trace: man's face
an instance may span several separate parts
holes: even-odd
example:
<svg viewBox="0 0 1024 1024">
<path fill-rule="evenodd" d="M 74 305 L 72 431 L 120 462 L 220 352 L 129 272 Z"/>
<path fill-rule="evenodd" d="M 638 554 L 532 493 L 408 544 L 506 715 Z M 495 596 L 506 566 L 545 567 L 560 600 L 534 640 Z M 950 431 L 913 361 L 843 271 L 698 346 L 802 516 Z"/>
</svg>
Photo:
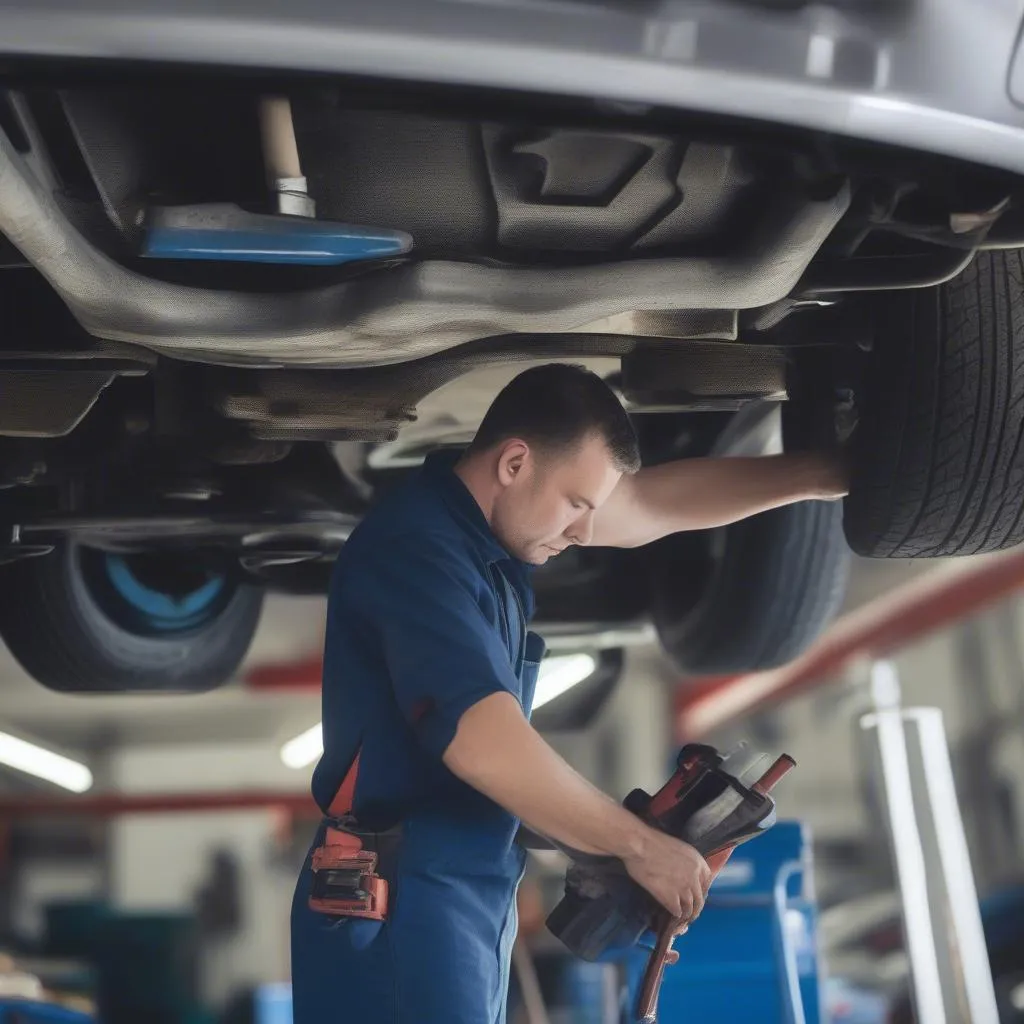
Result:
<svg viewBox="0 0 1024 1024">
<path fill-rule="evenodd" d="M 498 470 L 502 488 L 492 513 L 492 529 L 513 556 L 537 566 L 572 544 L 588 544 L 592 535 L 594 513 L 609 497 L 621 476 L 601 436 L 590 436 L 575 450 L 563 455 L 540 453 L 519 442 L 508 443 L 500 457 Z"/>
</svg>

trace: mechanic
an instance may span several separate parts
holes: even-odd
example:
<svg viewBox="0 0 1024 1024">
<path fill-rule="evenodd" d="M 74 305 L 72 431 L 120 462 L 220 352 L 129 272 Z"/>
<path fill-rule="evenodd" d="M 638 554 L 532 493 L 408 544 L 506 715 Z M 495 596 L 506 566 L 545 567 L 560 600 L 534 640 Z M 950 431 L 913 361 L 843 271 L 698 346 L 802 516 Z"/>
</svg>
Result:
<svg viewBox="0 0 1024 1024">
<path fill-rule="evenodd" d="M 322 844 L 329 821 L 347 812 L 360 828 L 398 835 L 384 922 L 328 915 L 310 908 L 311 866 L 307 857 L 291 908 L 294 1024 L 385 1022 L 389 1024 L 493 1024 L 504 1020 L 511 949 L 516 929 L 515 896 L 526 854 L 515 841 L 520 822 L 567 847 L 621 858 L 632 877 L 683 922 L 702 909 L 709 878 L 708 866 L 694 849 L 649 827 L 574 772 L 530 725 L 529 714 L 544 642 L 526 629 L 533 607 L 529 570 L 573 544 L 637 547 L 674 532 L 713 528 L 792 501 L 839 498 L 846 491 L 838 462 L 822 455 L 689 459 L 640 470 L 637 438 L 619 401 L 601 378 L 579 367 L 555 364 L 528 369 L 501 390 L 464 453 L 434 452 L 420 471 L 381 500 L 352 534 L 337 560 L 329 598 L 323 685 L 323 756 L 313 776 L 313 794 L 326 815 L 313 846 Z"/>
</svg>

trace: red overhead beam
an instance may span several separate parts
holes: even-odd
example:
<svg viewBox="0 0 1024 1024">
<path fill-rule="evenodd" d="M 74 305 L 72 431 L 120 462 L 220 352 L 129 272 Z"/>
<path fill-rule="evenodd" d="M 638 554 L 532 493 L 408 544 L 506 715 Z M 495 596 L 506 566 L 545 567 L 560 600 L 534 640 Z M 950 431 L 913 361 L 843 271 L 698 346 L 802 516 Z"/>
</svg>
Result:
<svg viewBox="0 0 1024 1024">
<path fill-rule="evenodd" d="M 680 687 L 676 701 L 676 729 L 683 740 L 697 739 L 737 717 L 829 681 L 854 662 L 888 656 L 909 643 L 955 623 L 1024 588 L 1024 548 L 1010 552 L 974 558 L 940 566 L 840 618 L 809 650 L 792 662 L 775 670 L 709 680 Z"/>
<path fill-rule="evenodd" d="M 308 793 L 285 793 L 270 791 L 223 792 L 166 794 L 122 794 L 112 793 L 54 798 L 0 798 L 0 821 L 7 818 L 74 816 L 91 817 L 116 817 L 131 814 L 183 813 L 264 809 L 287 812 L 296 816 L 321 816 L 321 812 Z"/>
<path fill-rule="evenodd" d="M 260 691 L 320 692 L 323 665 L 321 656 L 315 655 L 298 661 L 268 664 L 254 667 L 248 671 L 244 677 L 244 683 L 247 688 Z"/>
</svg>

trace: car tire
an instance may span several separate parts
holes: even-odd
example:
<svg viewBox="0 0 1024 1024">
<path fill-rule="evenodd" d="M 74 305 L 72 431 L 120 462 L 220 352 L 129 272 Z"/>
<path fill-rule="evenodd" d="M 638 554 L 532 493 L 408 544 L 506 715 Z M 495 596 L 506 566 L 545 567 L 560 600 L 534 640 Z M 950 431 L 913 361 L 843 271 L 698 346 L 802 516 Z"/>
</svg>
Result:
<svg viewBox="0 0 1024 1024">
<path fill-rule="evenodd" d="M 686 587 L 685 574 L 693 571 L 693 562 L 675 560 L 667 549 L 659 554 L 653 605 L 655 624 L 662 646 L 685 675 L 729 674 L 773 668 L 793 660 L 816 639 L 835 614 L 844 596 L 850 556 L 842 534 L 842 508 L 839 502 L 806 501 L 766 512 L 715 531 L 711 538 L 712 555 L 707 560 L 696 595 Z"/>
<path fill-rule="evenodd" d="M 177 587 L 169 594 L 135 579 L 127 561 L 70 543 L 60 545 L 53 553 L 6 566 L 0 573 L 0 634 L 21 666 L 42 685 L 59 692 L 199 692 L 214 688 L 231 678 L 248 649 L 260 615 L 263 592 L 225 575 L 213 575 L 191 592 Z"/>
<path fill-rule="evenodd" d="M 936 288 L 888 293 L 877 297 L 873 308 L 874 342 L 857 408 L 858 422 L 851 441 L 851 493 L 846 502 L 844 529 L 854 552 L 866 557 L 936 557 L 978 553 L 1006 548 L 1024 541 L 1024 255 L 1018 251 L 982 252 L 960 276 Z"/>
</svg>

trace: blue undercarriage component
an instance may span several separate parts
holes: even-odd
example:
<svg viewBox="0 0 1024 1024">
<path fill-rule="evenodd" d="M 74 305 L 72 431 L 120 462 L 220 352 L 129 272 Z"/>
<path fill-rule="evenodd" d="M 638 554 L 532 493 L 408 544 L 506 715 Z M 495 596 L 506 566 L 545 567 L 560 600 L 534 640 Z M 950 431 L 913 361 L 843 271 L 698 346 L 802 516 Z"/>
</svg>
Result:
<svg viewBox="0 0 1024 1024">
<path fill-rule="evenodd" d="M 334 223 L 296 216 L 252 213 L 231 204 L 205 204 L 193 206 L 149 208 L 145 216 L 142 255 L 151 258 L 326 266 L 401 256 L 411 250 L 414 241 L 408 233 L 391 229 Z"/>
<path fill-rule="evenodd" d="M 212 612 L 218 598 L 224 589 L 225 581 L 223 577 L 214 576 L 187 594 L 174 596 L 155 590 L 139 580 L 125 559 L 110 554 L 105 563 L 109 580 L 121 598 L 143 618 L 150 629 L 159 632 L 172 632 L 195 628 L 203 624 Z"/>
</svg>

